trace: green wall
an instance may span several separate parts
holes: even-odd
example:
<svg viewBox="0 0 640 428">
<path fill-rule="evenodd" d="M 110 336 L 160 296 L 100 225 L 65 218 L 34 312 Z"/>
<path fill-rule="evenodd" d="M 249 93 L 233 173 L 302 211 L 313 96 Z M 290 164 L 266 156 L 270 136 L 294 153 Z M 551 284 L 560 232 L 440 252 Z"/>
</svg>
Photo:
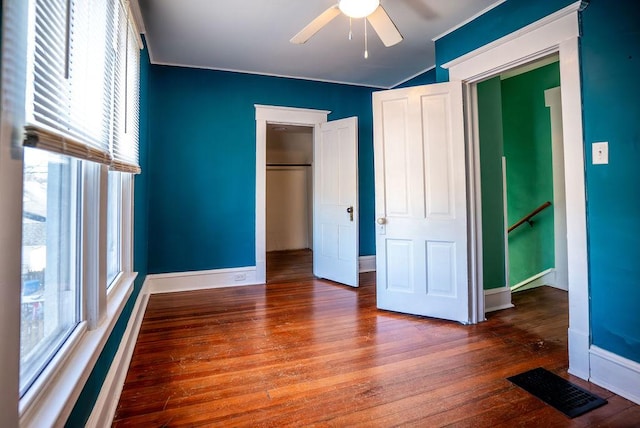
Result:
<svg viewBox="0 0 640 428">
<path fill-rule="evenodd" d="M 558 62 L 503 80 L 498 76 L 477 85 L 480 147 L 483 250 L 483 280 L 485 289 L 501 287 L 506 285 L 504 268 L 505 260 L 504 242 L 502 156 L 507 158 L 507 224 L 511 225 L 546 201 L 553 201 L 553 183 L 550 117 L 544 99 L 544 90 L 560 85 Z M 548 208 L 533 219 L 533 227 L 525 224 L 509 234 L 509 287 L 554 266 L 554 247 L 553 208 Z"/>
<path fill-rule="evenodd" d="M 480 146 L 481 181 L 482 221 L 483 266 L 483 283 L 485 289 L 502 287 L 506 286 L 505 268 L 504 217 L 502 161 L 503 151 L 503 129 L 501 83 L 499 76 L 477 84 L 478 113 Z"/>
<path fill-rule="evenodd" d="M 546 201 L 553 202 L 553 182 L 550 110 L 545 106 L 544 91 L 560 85 L 559 64 L 556 62 L 540 68 L 502 81 L 502 99 L 504 152 L 507 159 L 507 203 L 508 225 L 513 224 Z M 525 224 L 509 233 L 509 280 L 511 286 L 554 266 L 554 223 L 553 208 L 549 207 L 533 218 L 533 227 Z"/>
</svg>

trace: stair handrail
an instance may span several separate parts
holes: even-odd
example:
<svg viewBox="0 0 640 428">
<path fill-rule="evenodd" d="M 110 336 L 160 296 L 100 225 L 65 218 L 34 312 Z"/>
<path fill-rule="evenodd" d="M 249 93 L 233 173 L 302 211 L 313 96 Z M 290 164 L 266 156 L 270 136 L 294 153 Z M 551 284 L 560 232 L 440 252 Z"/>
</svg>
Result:
<svg viewBox="0 0 640 428">
<path fill-rule="evenodd" d="M 531 220 L 533 217 L 548 207 L 552 205 L 550 201 L 547 201 L 541 205 L 519 220 L 507 229 L 509 233 L 514 230 L 518 227 L 525 223 L 532 225 Z"/>
</svg>

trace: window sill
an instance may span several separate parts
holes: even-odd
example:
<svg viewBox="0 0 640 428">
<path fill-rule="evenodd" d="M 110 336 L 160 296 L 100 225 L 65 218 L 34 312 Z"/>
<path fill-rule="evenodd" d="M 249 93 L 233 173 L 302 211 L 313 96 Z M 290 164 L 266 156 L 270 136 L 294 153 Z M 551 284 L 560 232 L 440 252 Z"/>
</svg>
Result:
<svg viewBox="0 0 640 428">
<path fill-rule="evenodd" d="M 111 287 L 109 291 L 106 315 L 98 327 L 93 330 L 88 330 L 86 321 L 80 323 L 65 344 L 39 377 L 20 400 L 20 427 L 35 427 L 64 425 L 76 402 L 126 303 L 133 290 L 133 286 L 137 273 L 128 273 L 121 276 L 117 284 Z"/>
</svg>

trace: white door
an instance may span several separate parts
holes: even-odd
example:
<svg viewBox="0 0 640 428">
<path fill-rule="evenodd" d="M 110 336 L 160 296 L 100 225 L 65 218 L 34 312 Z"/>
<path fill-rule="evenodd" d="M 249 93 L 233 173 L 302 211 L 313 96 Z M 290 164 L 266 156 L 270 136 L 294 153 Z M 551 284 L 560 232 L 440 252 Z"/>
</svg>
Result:
<svg viewBox="0 0 640 428">
<path fill-rule="evenodd" d="M 314 206 L 313 235 L 313 267 L 315 276 L 327 279 L 354 287 L 358 287 L 358 219 L 357 168 L 357 118 L 353 117 L 324 123 L 317 127 L 314 142 Z"/>
<path fill-rule="evenodd" d="M 375 180 L 377 294 L 378 308 L 387 310 L 454 320 L 465 323 L 469 322 L 469 306 L 464 128 L 461 81 L 378 92 L 373 94 Z"/>
</svg>

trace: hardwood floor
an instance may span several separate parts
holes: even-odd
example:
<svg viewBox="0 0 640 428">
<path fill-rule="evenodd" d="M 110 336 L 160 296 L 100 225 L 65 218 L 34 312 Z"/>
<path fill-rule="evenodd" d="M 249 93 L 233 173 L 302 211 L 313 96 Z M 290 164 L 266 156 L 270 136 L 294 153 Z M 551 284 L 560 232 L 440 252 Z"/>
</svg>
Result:
<svg viewBox="0 0 640 428">
<path fill-rule="evenodd" d="M 310 280 L 314 279 L 312 265 L 312 251 L 308 249 L 302 249 L 298 250 L 274 251 L 266 253 L 267 269 L 266 273 L 268 284 L 275 283 Z"/>
<path fill-rule="evenodd" d="M 117 427 L 202 426 L 350 426 L 379 427 L 402 426 L 536 427 L 639 426 L 640 407 L 603 389 L 567 375 L 567 300 L 565 292 L 546 287 L 514 294 L 515 308 L 490 314 L 486 322 L 473 326 L 376 310 L 375 303 L 375 273 L 362 274 L 359 290 L 316 279 L 287 281 L 282 271 L 283 282 L 270 281 L 267 286 L 251 286 L 157 295 L 151 296 L 113 424 Z M 572 420 L 511 384 L 505 378 L 540 365 L 608 399 L 610 404 Z"/>
</svg>

